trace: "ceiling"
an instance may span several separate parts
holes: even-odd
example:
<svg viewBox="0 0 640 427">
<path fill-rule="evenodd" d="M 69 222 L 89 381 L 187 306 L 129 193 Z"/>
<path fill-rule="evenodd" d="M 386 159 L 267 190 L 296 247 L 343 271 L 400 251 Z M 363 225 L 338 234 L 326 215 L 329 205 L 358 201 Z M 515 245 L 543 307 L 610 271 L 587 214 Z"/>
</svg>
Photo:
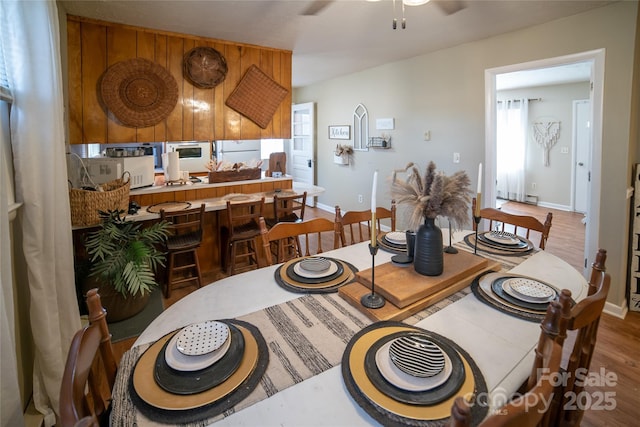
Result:
<svg viewBox="0 0 640 427">
<path fill-rule="evenodd" d="M 404 59 L 572 15 L 614 2 L 610 0 L 497 0 L 434 0 L 422 6 L 405 6 L 406 29 L 401 29 L 402 13 L 401 0 L 394 1 L 336 0 L 171 0 L 57 0 L 69 14 L 155 29 L 289 50 L 293 52 L 292 81 L 293 87 L 300 87 L 390 62 Z M 398 20 L 397 29 L 391 28 L 394 17 Z"/>
</svg>

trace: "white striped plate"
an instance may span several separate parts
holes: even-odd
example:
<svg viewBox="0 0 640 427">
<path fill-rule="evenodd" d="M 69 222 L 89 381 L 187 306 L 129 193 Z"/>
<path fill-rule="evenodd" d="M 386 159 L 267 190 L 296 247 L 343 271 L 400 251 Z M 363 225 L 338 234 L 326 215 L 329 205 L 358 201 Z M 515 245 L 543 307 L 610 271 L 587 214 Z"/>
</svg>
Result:
<svg viewBox="0 0 640 427">
<path fill-rule="evenodd" d="M 443 370 L 445 363 L 445 358 L 442 350 L 435 344 L 426 337 L 418 334 L 413 334 L 400 337 L 392 341 L 389 351 L 390 357 L 392 361 L 399 369 L 408 374 L 417 377 L 426 378 L 434 376 Z"/>
</svg>

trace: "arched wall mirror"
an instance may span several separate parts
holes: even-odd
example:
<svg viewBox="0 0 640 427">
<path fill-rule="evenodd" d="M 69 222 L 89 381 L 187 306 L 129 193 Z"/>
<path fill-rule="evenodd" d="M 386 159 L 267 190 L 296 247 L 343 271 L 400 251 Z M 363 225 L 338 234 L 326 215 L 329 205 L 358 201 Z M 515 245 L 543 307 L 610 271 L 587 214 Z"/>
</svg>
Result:
<svg viewBox="0 0 640 427">
<path fill-rule="evenodd" d="M 354 144 L 354 150 L 363 151 L 368 151 L 368 113 L 366 108 L 363 104 L 358 104 L 354 111 L 353 118 L 354 126 L 353 124 L 354 132 L 353 130 Z"/>
</svg>

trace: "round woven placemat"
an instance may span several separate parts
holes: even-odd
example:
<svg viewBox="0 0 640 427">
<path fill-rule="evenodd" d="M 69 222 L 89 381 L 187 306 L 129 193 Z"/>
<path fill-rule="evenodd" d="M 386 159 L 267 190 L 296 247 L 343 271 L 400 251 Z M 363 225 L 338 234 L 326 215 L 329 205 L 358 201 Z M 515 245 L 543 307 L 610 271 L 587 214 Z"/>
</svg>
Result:
<svg viewBox="0 0 640 427">
<path fill-rule="evenodd" d="M 228 69 L 224 56 L 214 49 L 210 47 L 195 47 L 185 54 L 183 61 L 183 76 L 196 86 L 202 88 L 212 88 L 225 80 Z"/>
<path fill-rule="evenodd" d="M 155 125 L 167 117 L 175 107 L 178 99 L 178 86 L 174 77 L 163 67 L 151 61 L 141 58 L 135 58 L 119 62 L 109 67 L 102 77 L 100 84 L 100 94 L 103 102 L 110 113 L 123 125 L 133 127 L 146 127 Z"/>
</svg>

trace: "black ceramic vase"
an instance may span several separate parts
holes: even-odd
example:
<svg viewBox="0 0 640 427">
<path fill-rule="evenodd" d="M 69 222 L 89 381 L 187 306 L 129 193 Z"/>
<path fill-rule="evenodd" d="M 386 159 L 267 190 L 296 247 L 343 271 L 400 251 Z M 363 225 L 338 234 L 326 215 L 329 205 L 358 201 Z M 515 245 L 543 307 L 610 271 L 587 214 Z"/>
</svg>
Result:
<svg viewBox="0 0 640 427">
<path fill-rule="evenodd" d="M 424 224 L 419 227 L 416 233 L 414 255 L 414 269 L 420 274 L 430 276 L 437 276 L 442 274 L 444 265 L 443 258 L 443 239 L 441 229 L 436 225 L 434 218 L 425 218 Z"/>
</svg>

